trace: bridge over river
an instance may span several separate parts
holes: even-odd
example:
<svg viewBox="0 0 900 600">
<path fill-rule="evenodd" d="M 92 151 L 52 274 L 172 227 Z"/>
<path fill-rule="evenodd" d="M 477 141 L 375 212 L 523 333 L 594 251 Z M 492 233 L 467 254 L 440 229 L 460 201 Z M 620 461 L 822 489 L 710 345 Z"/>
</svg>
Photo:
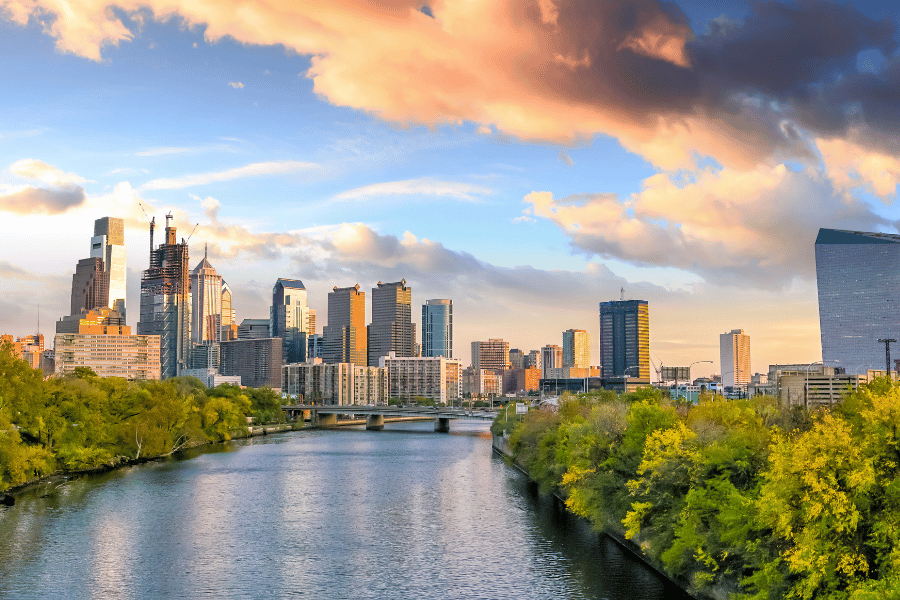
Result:
<svg viewBox="0 0 900 600">
<path fill-rule="evenodd" d="M 498 412 L 487 409 L 441 408 L 411 406 L 363 405 L 309 405 L 300 404 L 281 407 L 292 419 L 300 418 L 307 419 L 314 425 L 324 427 L 338 426 L 338 415 L 366 416 L 366 430 L 382 430 L 386 422 L 405 420 L 412 418 L 434 418 L 436 432 L 449 432 L 450 421 L 456 419 L 493 421 Z"/>
</svg>

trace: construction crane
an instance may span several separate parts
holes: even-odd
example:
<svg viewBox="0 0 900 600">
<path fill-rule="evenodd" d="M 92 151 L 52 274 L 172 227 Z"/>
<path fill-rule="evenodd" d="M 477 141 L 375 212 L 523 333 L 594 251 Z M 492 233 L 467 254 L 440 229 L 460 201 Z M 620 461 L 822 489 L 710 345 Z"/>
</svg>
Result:
<svg viewBox="0 0 900 600">
<path fill-rule="evenodd" d="M 182 242 L 186 244 L 189 241 L 193 234 L 196 230 L 199 225 L 199 223 L 197 223 L 194 228 L 193 228 L 191 233 L 189 235 L 186 240 L 185 240 Z"/>
</svg>

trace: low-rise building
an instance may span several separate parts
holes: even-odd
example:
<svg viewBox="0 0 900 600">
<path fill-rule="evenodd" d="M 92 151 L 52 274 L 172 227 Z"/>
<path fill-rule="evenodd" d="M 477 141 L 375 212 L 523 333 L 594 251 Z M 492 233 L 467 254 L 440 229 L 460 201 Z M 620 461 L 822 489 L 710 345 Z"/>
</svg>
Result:
<svg viewBox="0 0 900 600">
<path fill-rule="evenodd" d="M 319 360 L 315 362 L 297 363 L 289 363 L 281 367 L 282 379 L 282 393 L 301 402 L 317 404 L 336 405 L 367 404 L 376 402 L 356 402 L 354 381 L 355 367 L 352 363 L 324 363 Z M 368 378 L 369 371 L 360 375 Z"/>
<path fill-rule="evenodd" d="M 197 368 L 195 369 L 183 369 L 180 376 L 189 377 L 194 377 L 201 381 L 207 388 L 214 388 L 223 384 L 236 385 L 241 386 L 241 376 L 228 376 L 219 374 L 216 369 L 208 368 Z"/>
<path fill-rule="evenodd" d="M 379 357 L 380 366 L 387 370 L 388 392 L 390 398 L 398 397 L 406 401 L 416 397 L 422 397 L 444 404 L 458 400 L 461 396 L 461 360 L 441 356 L 431 357 L 398 357 L 395 352 L 391 352 L 386 356 Z M 499 395 L 499 378 L 497 378 L 496 387 Z"/>
</svg>

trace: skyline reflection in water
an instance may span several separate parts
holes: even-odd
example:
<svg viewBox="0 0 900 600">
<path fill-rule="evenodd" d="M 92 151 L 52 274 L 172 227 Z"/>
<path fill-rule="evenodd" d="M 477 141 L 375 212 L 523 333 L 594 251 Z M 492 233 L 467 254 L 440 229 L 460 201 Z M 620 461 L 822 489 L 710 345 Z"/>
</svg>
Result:
<svg viewBox="0 0 900 600">
<path fill-rule="evenodd" d="M 190 459 L 173 459 L 55 484 L 45 484 L 18 495 L 16 506 L 0 511 L 0 598 L 296 598 L 544 598 L 673 599 L 685 596 L 550 501 L 531 494 L 526 478 L 492 454 L 486 424 L 453 422 L 451 434 L 434 434 L 431 423 L 391 424 L 380 433 L 356 429 L 297 432 L 236 442 L 192 453 Z"/>
</svg>

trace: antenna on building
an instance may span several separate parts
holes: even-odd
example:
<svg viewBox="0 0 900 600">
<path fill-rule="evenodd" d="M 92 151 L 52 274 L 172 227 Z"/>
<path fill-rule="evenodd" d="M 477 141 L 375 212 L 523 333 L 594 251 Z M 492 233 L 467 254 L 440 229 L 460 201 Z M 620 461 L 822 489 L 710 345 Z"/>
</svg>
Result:
<svg viewBox="0 0 900 600">
<path fill-rule="evenodd" d="M 624 301 L 624 288 L 621 288 L 620 291 L 620 300 L 623 301 Z"/>
<path fill-rule="evenodd" d="M 38 301 L 37 308 L 37 328 L 36 335 L 40 335 L 40 304 Z"/>
<path fill-rule="evenodd" d="M 140 201 L 138 203 L 148 221 L 150 225 L 150 247 L 151 253 L 154 249 L 153 242 L 155 222 L 155 215 L 151 220 L 146 210 Z"/>
<path fill-rule="evenodd" d="M 205 243 L 204 246 L 204 259 L 205 261 L 208 257 L 208 243 Z"/>
</svg>

